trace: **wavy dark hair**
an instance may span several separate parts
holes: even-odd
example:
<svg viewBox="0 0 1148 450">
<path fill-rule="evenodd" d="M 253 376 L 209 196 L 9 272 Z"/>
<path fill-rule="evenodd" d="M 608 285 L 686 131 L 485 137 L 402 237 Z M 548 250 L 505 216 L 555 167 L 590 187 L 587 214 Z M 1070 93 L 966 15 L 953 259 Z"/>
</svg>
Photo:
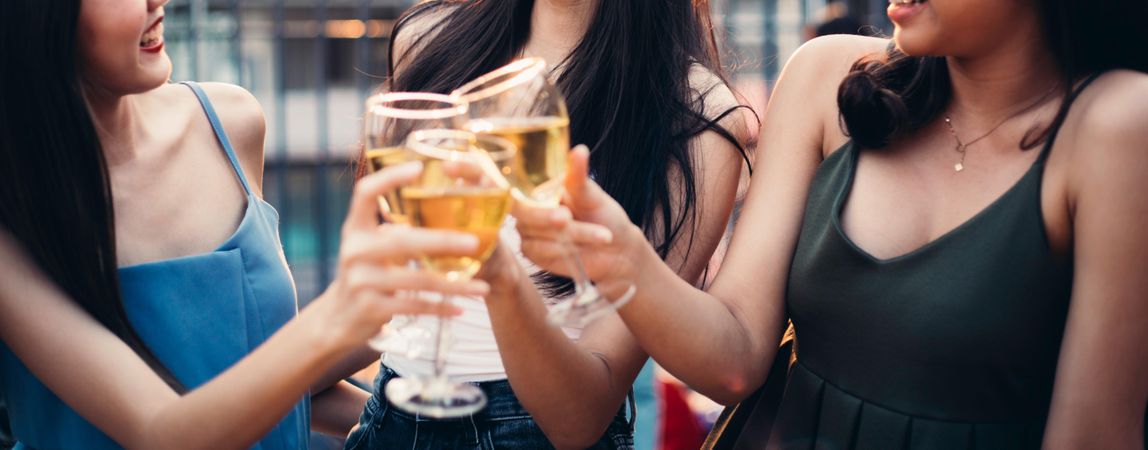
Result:
<svg viewBox="0 0 1148 450">
<path fill-rule="evenodd" d="M 1086 2 L 1070 0 L 1037 0 L 1046 42 L 1053 53 L 1062 77 L 1061 83 L 1065 97 L 1056 116 L 1050 124 L 1029 130 L 1018 145 L 1024 150 L 1039 146 L 1058 130 L 1067 115 L 1074 84 L 1091 75 L 1114 69 L 1127 69 L 1148 72 L 1148 29 L 1141 21 L 1148 16 L 1148 2 L 1141 0 L 1093 0 Z M 899 138 L 911 133 L 934 120 L 948 104 L 951 98 L 951 86 L 945 58 L 937 56 L 910 57 L 890 45 L 886 60 L 863 59 L 857 62 L 839 87 L 837 100 L 845 131 L 856 143 L 866 148 L 880 148 Z"/>
<path fill-rule="evenodd" d="M 743 143 L 718 122 L 746 106 L 734 106 L 713 117 L 705 117 L 705 100 L 711 88 L 700 92 L 689 84 L 691 65 L 700 64 L 725 82 L 706 0 L 601 0 L 582 40 L 559 66 L 566 67 L 556 81 L 568 104 L 572 142 L 588 144 L 592 154 L 590 168 L 592 176 L 627 212 L 631 221 L 641 227 L 664 259 L 678 236 L 696 221 L 695 161 L 691 161 L 690 138 L 712 130 L 734 145 L 748 166 L 749 158 Z M 397 62 L 403 70 L 390 80 L 391 90 L 448 93 L 469 81 L 520 56 L 529 36 L 534 0 L 445 0 L 422 3 L 407 11 L 395 24 L 392 39 L 414 18 L 436 11 L 444 16 L 425 33 L 411 40 L 415 53 L 389 56 L 392 73 Z M 549 295 L 560 296 L 572 291 L 570 280 L 544 273 L 536 279 Z M 683 176 L 677 206 L 671 201 L 676 194 L 667 174 L 674 168 Z"/>
<path fill-rule="evenodd" d="M 181 393 L 184 389 L 168 368 L 163 365 L 138 335 L 126 316 L 118 279 L 113 206 L 106 162 L 93 121 L 82 93 L 76 34 L 81 0 L 5 0 L 0 3 L 0 159 L 0 226 L 12 235 L 41 270 L 78 305 L 132 348 L 164 381 Z"/>
</svg>

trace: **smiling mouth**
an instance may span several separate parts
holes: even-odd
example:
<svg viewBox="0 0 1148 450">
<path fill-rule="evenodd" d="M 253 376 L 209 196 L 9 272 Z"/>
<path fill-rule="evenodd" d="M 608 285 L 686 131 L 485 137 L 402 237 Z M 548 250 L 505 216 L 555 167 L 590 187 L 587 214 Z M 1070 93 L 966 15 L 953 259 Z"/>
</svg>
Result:
<svg viewBox="0 0 1148 450">
<path fill-rule="evenodd" d="M 925 3 L 929 0 L 889 0 L 889 3 L 893 5 L 913 5 L 918 4 Z"/>
<path fill-rule="evenodd" d="M 146 49 L 155 47 L 163 43 L 163 17 L 161 16 L 155 23 L 144 32 L 139 42 L 139 47 Z"/>
</svg>

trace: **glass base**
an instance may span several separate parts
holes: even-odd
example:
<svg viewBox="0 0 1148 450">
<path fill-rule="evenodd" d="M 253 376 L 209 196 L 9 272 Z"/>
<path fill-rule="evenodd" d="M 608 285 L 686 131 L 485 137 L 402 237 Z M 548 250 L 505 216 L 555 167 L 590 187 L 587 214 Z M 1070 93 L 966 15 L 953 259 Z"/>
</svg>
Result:
<svg viewBox="0 0 1148 450">
<path fill-rule="evenodd" d="M 385 387 L 385 394 L 390 403 L 407 413 L 434 418 L 451 418 L 468 416 L 481 410 L 486 405 L 487 399 L 484 393 L 476 386 L 464 383 L 452 383 L 440 378 L 425 380 L 410 378 L 394 378 Z"/>
</svg>

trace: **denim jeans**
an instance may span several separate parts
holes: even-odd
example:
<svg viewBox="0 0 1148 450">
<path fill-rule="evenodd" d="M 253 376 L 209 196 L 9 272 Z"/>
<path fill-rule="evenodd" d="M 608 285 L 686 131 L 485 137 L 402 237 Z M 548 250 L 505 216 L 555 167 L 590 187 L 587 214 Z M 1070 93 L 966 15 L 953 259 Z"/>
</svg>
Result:
<svg viewBox="0 0 1148 450">
<path fill-rule="evenodd" d="M 553 447 L 531 416 L 517 400 L 507 379 L 475 383 L 488 397 L 486 408 L 471 416 L 449 419 L 436 419 L 421 417 L 401 411 L 389 404 L 382 394 L 384 384 L 398 375 L 383 365 L 375 383 L 375 393 L 368 402 L 360 418 L 359 427 L 347 437 L 345 450 L 378 449 L 410 449 L 414 450 L 447 449 L 544 449 Z M 624 406 L 608 427 L 604 436 L 591 448 L 605 450 L 633 450 L 633 423 L 627 420 Z"/>
</svg>

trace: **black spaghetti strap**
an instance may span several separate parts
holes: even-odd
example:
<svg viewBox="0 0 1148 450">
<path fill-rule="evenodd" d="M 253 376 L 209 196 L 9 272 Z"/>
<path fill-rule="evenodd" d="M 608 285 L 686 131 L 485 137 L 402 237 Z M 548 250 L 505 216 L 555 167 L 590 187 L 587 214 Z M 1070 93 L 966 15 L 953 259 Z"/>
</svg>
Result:
<svg viewBox="0 0 1148 450">
<path fill-rule="evenodd" d="M 1038 161 L 1043 162 L 1047 157 L 1051 149 L 1063 123 L 1069 112 L 1073 102 L 1089 85 L 1099 77 L 1103 73 L 1095 73 L 1090 75 L 1075 87 L 1069 94 L 1053 122 L 1053 129 L 1049 130 L 1047 138 L 1042 148 Z"/>
</svg>

